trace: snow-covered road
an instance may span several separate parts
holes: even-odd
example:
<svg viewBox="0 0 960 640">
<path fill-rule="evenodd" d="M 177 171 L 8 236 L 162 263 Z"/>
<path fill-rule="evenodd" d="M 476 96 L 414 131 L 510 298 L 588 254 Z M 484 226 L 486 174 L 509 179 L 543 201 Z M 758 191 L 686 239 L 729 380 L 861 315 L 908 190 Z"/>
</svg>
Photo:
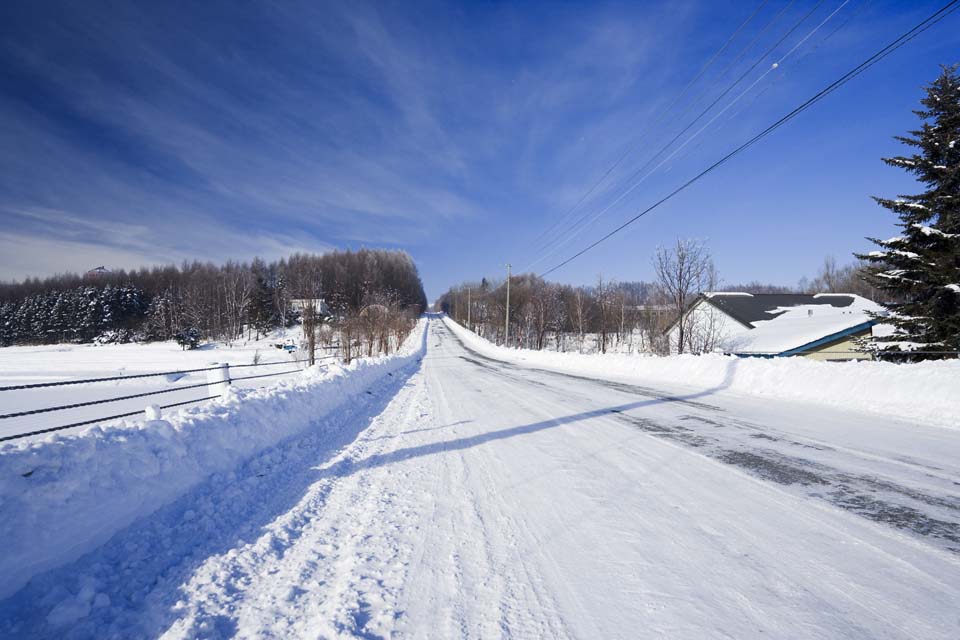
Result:
<svg viewBox="0 0 960 640">
<path fill-rule="evenodd" d="M 687 393 L 588 379 L 498 362 L 469 351 L 441 322 L 430 321 L 426 358 L 375 387 L 342 428 L 316 427 L 201 485 L 68 566 L 43 574 L 0 605 L 0 637 L 276 637 L 301 637 L 734 638 L 960 638 L 960 432 L 836 410 L 760 401 L 716 389 Z"/>
</svg>

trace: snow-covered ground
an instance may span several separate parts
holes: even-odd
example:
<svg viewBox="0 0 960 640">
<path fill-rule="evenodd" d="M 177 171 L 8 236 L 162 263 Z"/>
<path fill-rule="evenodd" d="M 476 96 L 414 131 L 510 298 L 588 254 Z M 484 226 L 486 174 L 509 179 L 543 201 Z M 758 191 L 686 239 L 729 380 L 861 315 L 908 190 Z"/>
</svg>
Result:
<svg viewBox="0 0 960 640">
<path fill-rule="evenodd" d="M 127 419 L 123 424 L 82 428 L 76 433 L 60 433 L 0 445 L 0 537 L 8 547 L 0 559 L 0 597 L 8 594 L 40 570 L 68 561 L 108 539 L 117 529 L 154 510 L 212 474 L 227 472 L 250 456 L 312 426 L 317 419 L 337 410 L 343 414 L 332 421 L 351 415 L 350 399 L 364 394 L 369 386 L 422 356 L 425 320 L 395 357 L 358 359 L 347 365 L 317 366 L 260 389 L 231 388 L 225 397 L 154 421 Z"/>
<path fill-rule="evenodd" d="M 62 381 L 135 375 L 145 373 L 190 370 L 210 367 L 211 363 L 252 364 L 257 357 L 261 363 L 287 363 L 273 367 L 236 369 L 233 376 L 297 370 L 304 366 L 293 361 L 306 357 L 301 351 L 289 354 L 272 346 L 290 340 L 299 345 L 300 329 L 279 330 L 260 340 L 236 341 L 230 345 L 219 343 L 204 344 L 198 349 L 184 351 L 174 342 L 111 345 L 75 344 L 0 348 L 0 387 Z M 205 372 L 163 377 L 140 378 L 99 383 L 42 388 L 0 393 L 0 414 L 8 413 L 202 384 L 207 380 Z M 205 387 L 195 387 L 145 398 L 9 419 L 0 421 L 0 437 L 106 416 L 141 410 L 148 404 L 169 404 L 207 396 Z M 250 388 L 273 384 L 278 376 L 236 382 L 238 388 Z"/>
<path fill-rule="evenodd" d="M 660 357 L 647 354 L 585 354 L 505 348 L 493 344 L 445 317 L 443 322 L 471 348 L 485 355 L 510 362 L 557 371 L 575 372 L 583 375 L 655 385 L 667 385 L 690 392 L 697 392 L 709 389 L 761 397 L 772 401 L 786 400 L 851 409 L 956 429 L 960 427 L 960 359 L 904 364 L 871 361 L 825 362 L 800 357 L 768 359 L 715 355 L 687 355 Z"/>
<path fill-rule="evenodd" d="M 108 497 L 137 483 L 135 474 L 153 450 L 134 437 L 128 456 L 114 439 L 104 451 L 96 438 L 70 440 L 0 452 L 0 522 L 11 539 L 0 575 L 9 596 L 0 602 L 0 636 L 16 638 L 574 637 L 585 638 L 957 638 L 960 633 L 960 431 L 860 411 L 690 386 L 616 381 L 504 362 L 467 347 L 444 323 L 430 320 L 422 363 L 418 352 L 380 363 L 380 372 L 345 390 L 327 378 L 274 392 L 260 391 L 196 422 L 143 426 L 142 438 L 158 448 L 153 469 L 187 468 L 192 480 L 161 498 L 149 493 L 128 525 L 53 562 L 46 555 L 71 544 L 74 534 L 36 539 L 37 552 L 23 542 L 25 527 L 90 527 L 97 520 L 78 506 L 58 520 L 44 505 L 64 490 Z M 212 448 L 173 445 L 207 429 L 219 433 Z M 329 396 L 346 391 L 336 411 Z M 360 372 L 342 372 L 343 384 Z M 219 447 L 238 448 L 218 458 Z M 29 473 L 30 464 L 52 460 Z"/>
</svg>

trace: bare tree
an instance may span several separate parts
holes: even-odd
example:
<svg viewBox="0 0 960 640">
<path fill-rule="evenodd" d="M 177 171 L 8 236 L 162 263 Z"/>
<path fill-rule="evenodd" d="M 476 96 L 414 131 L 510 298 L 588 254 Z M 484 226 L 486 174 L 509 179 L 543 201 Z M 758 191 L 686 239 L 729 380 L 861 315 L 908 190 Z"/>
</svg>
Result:
<svg viewBox="0 0 960 640">
<path fill-rule="evenodd" d="M 226 315 L 230 340 L 242 337 L 244 325 L 253 292 L 253 276 L 245 265 L 228 262 L 222 274 L 222 289 L 225 297 Z"/>
<path fill-rule="evenodd" d="M 582 354 L 583 350 L 586 306 L 585 294 L 582 288 L 578 287 L 575 292 L 574 301 L 574 310 L 578 335 L 578 352 Z"/>
<path fill-rule="evenodd" d="M 557 285 L 552 285 L 552 309 L 551 326 L 555 335 L 556 351 L 564 351 L 563 339 L 564 333 L 567 322 L 567 307 L 564 298 L 564 288 Z"/>
<path fill-rule="evenodd" d="M 688 352 L 697 354 L 710 353 L 718 347 L 725 336 L 725 326 L 722 315 L 718 310 L 708 305 L 704 305 L 695 317 L 691 318 L 688 324 L 687 347 Z M 702 287 L 703 291 L 715 291 L 719 284 L 719 277 L 711 260 L 707 270 Z"/>
<path fill-rule="evenodd" d="M 322 274 L 319 268 L 315 263 L 307 264 L 301 274 L 300 287 L 300 295 L 305 299 L 302 310 L 302 322 L 304 339 L 306 346 L 309 367 L 316 363 L 316 351 L 317 335 L 321 322 L 320 312 L 318 305 L 322 289 Z"/>
<path fill-rule="evenodd" d="M 678 239 L 673 247 L 658 247 L 653 262 L 659 285 L 673 312 L 677 330 L 677 353 L 683 353 L 686 346 L 689 317 L 685 312 L 687 305 L 696 294 L 704 291 L 710 282 L 711 278 L 715 280 L 716 274 L 711 255 L 703 241 L 692 239 Z"/>
<path fill-rule="evenodd" d="M 605 354 L 607 349 L 607 328 L 608 320 L 607 316 L 608 296 L 608 291 L 604 288 L 604 284 L 602 274 L 597 276 L 596 296 L 596 300 L 599 313 L 600 351 Z"/>
<path fill-rule="evenodd" d="M 557 286 L 538 279 L 531 283 L 534 289 L 532 301 L 533 321 L 533 326 L 535 333 L 535 342 L 537 350 L 542 350 L 546 343 L 546 336 L 551 327 L 556 327 L 558 311 L 560 307 Z"/>
<path fill-rule="evenodd" d="M 626 296 L 623 290 L 619 290 L 617 300 L 619 307 L 619 321 L 617 335 L 617 347 L 618 351 L 622 351 L 622 346 L 626 333 Z"/>
<path fill-rule="evenodd" d="M 827 256 L 824 261 L 819 271 L 812 281 L 803 278 L 797 286 L 800 291 L 806 293 L 850 293 L 860 295 L 869 299 L 876 301 L 879 293 L 864 277 L 868 269 L 867 265 L 860 261 L 838 267 L 836 260 L 831 256 Z"/>
<path fill-rule="evenodd" d="M 827 256 L 824 259 L 821 269 L 816 278 L 813 286 L 823 292 L 838 292 L 839 288 L 846 279 L 845 269 L 838 267 L 834 256 Z"/>
</svg>

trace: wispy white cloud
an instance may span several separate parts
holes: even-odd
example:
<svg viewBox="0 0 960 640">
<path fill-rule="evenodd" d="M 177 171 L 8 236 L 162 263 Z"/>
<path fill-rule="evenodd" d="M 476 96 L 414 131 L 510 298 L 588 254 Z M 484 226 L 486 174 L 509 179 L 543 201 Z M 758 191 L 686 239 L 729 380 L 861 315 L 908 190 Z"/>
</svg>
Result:
<svg viewBox="0 0 960 640">
<path fill-rule="evenodd" d="M 209 20 L 226 10 L 213 4 L 193 7 L 188 17 L 159 5 L 150 9 L 74 7 L 31 27 L 41 35 L 6 41 L 0 54 L 60 102 L 59 108 L 18 95 L 0 101 L 0 183 L 0 216 L 9 215 L 20 238 L 36 237 L 38 249 L 54 241 L 76 245 L 78 263 L 97 242 L 126 256 L 223 258 L 359 244 L 415 247 L 438 242 L 454 227 L 507 219 L 512 224 L 562 210 L 574 201 L 632 136 L 632 125 L 672 80 L 661 71 L 672 62 L 666 26 L 685 22 L 689 6 L 627 11 L 606 7 L 551 12 L 546 22 L 515 7 L 488 8 L 478 24 L 466 9 L 438 5 L 417 13 L 377 3 L 306 4 L 230 7 L 231 21 Z M 46 249 L 33 252 L 36 271 L 48 270 Z"/>
<path fill-rule="evenodd" d="M 460 6 L 439 4 L 419 8 L 383 3 L 218 4 L 216 0 L 190 5 L 67 5 L 57 12 L 38 13 L 0 43 L 1 62 L 23 80 L 0 97 L 0 219 L 20 248 L 0 260 L 0 279 L 114 260 L 119 263 L 239 258 L 345 246 L 390 244 L 433 255 L 422 248 L 460 242 L 461 253 L 485 240 L 522 243 L 520 231 L 539 230 L 572 205 L 628 145 L 636 144 L 650 121 L 729 32 L 704 34 L 704 3 L 691 0 L 658 7 L 613 4 Z M 715 146 L 750 127 L 742 120 L 702 143 Z M 616 175 L 629 175 L 642 161 L 641 154 L 625 163 Z"/>
</svg>

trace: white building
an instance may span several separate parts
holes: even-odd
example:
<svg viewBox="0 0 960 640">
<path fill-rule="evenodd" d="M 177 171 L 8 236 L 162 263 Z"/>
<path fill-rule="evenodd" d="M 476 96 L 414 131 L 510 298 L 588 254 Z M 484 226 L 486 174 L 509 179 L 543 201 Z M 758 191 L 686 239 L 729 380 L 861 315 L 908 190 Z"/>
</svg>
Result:
<svg viewBox="0 0 960 640">
<path fill-rule="evenodd" d="M 312 304 L 316 314 L 322 317 L 329 315 L 329 308 L 324 299 L 320 298 L 316 299 L 291 299 L 290 304 L 292 309 L 302 313 L 306 308 Z"/>
</svg>

